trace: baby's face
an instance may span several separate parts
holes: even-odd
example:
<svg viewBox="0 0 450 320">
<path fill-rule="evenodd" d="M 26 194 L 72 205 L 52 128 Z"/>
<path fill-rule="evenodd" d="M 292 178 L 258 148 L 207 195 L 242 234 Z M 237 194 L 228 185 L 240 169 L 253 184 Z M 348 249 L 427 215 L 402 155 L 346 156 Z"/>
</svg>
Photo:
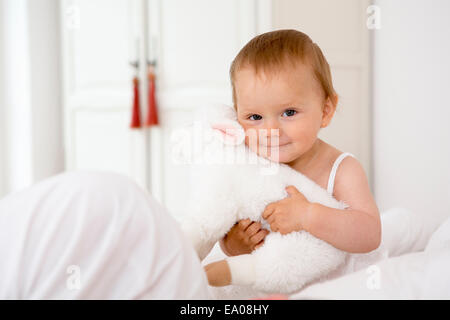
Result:
<svg viewBox="0 0 450 320">
<path fill-rule="evenodd" d="M 324 104 L 324 95 L 319 83 L 314 77 L 309 66 L 300 63 L 297 68 L 293 68 L 268 77 L 264 74 L 257 77 L 252 69 L 246 68 L 238 71 L 235 78 L 235 89 L 238 121 L 246 131 L 246 144 L 261 156 L 283 163 L 289 163 L 299 158 L 313 146 L 323 122 L 322 115 L 322 108 Z M 251 131 L 259 133 L 256 145 L 249 139 Z M 278 147 L 278 160 L 276 154 L 273 150 Z M 277 141 L 271 144 L 271 136 Z"/>
</svg>

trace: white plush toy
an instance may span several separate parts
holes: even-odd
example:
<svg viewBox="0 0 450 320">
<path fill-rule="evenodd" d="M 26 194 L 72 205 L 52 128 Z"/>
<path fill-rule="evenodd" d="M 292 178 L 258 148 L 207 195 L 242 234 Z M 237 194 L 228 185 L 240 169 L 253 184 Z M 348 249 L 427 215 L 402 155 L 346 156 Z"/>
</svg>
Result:
<svg viewBox="0 0 450 320">
<path fill-rule="evenodd" d="M 260 217 L 267 204 L 283 199 L 287 196 L 285 187 L 292 184 L 311 202 L 316 202 L 334 208 L 345 209 L 347 205 L 334 199 L 327 191 L 308 178 L 286 165 L 271 161 L 258 156 L 247 147 L 244 142 L 245 133 L 237 121 L 236 114 L 232 107 L 221 105 L 212 105 L 207 108 L 204 118 L 173 133 L 172 137 L 174 145 L 173 154 L 180 161 L 191 164 L 196 184 L 186 208 L 187 215 L 182 222 L 182 229 L 191 241 L 201 260 L 207 255 L 216 242 L 224 236 L 238 220 L 249 218 L 253 221 L 259 221 L 267 230 L 271 227 Z M 266 236 L 264 244 L 250 254 L 230 257 L 226 259 L 231 271 L 232 285 L 251 285 L 255 291 L 289 293 L 297 291 L 310 282 L 326 276 L 345 261 L 346 253 L 315 237 L 304 230 L 283 235 L 277 232 L 271 232 Z"/>
</svg>

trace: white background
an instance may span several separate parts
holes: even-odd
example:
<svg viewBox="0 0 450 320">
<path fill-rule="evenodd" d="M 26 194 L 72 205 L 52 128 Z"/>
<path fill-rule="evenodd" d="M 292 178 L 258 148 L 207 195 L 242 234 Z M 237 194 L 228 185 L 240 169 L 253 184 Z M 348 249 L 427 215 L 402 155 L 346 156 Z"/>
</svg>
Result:
<svg viewBox="0 0 450 320">
<path fill-rule="evenodd" d="M 448 122 L 450 118 L 450 104 L 448 94 L 450 86 L 450 21 L 447 16 L 450 11 L 450 2 L 445 0 L 421 1 L 391 0 L 383 0 L 375 2 L 380 6 L 382 14 L 381 29 L 374 32 L 373 100 L 374 120 L 374 191 L 377 202 L 381 210 L 396 206 L 402 206 L 424 215 L 437 218 L 431 222 L 437 222 L 450 215 L 450 127 Z"/>
</svg>

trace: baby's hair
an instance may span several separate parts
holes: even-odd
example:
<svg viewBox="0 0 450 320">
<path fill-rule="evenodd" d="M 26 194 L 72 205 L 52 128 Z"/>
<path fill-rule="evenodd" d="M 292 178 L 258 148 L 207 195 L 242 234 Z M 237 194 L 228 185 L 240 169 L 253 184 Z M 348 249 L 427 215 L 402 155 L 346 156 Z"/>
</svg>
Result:
<svg viewBox="0 0 450 320">
<path fill-rule="evenodd" d="M 235 110 L 237 107 L 235 88 L 235 75 L 241 68 L 252 67 L 257 76 L 262 69 L 264 73 L 269 72 L 275 72 L 289 65 L 295 66 L 299 61 L 312 67 L 315 77 L 320 84 L 326 98 L 330 98 L 333 104 L 337 104 L 337 96 L 332 83 L 332 78 L 329 65 L 318 45 L 311 40 L 309 36 L 304 33 L 297 30 L 289 29 L 268 32 L 258 35 L 248 42 L 239 52 L 233 61 L 230 68 L 230 77 L 232 89 L 232 97 Z"/>
</svg>

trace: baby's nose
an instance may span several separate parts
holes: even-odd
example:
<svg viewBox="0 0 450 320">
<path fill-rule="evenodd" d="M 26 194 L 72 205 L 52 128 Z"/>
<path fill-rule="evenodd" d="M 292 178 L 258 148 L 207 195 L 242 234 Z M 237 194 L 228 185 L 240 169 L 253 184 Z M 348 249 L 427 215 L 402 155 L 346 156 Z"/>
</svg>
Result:
<svg viewBox="0 0 450 320">
<path fill-rule="evenodd" d="M 270 121 L 267 121 L 265 126 L 264 127 L 264 136 L 270 139 L 272 137 L 279 137 L 280 135 L 280 126 L 278 121 L 274 120 Z"/>
<path fill-rule="evenodd" d="M 264 129 L 264 131 L 262 135 L 260 131 L 260 138 L 262 138 L 268 141 L 278 141 L 280 136 L 280 130 L 278 129 L 271 128 L 269 129 Z"/>
<path fill-rule="evenodd" d="M 268 135 L 274 134 L 278 134 L 278 133 L 280 130 L 280 124 L 278 120 L 276 119 L 267 119 L 265 122 L 265 124 L 264 129 L 267 131 Z"/>
</svg>

